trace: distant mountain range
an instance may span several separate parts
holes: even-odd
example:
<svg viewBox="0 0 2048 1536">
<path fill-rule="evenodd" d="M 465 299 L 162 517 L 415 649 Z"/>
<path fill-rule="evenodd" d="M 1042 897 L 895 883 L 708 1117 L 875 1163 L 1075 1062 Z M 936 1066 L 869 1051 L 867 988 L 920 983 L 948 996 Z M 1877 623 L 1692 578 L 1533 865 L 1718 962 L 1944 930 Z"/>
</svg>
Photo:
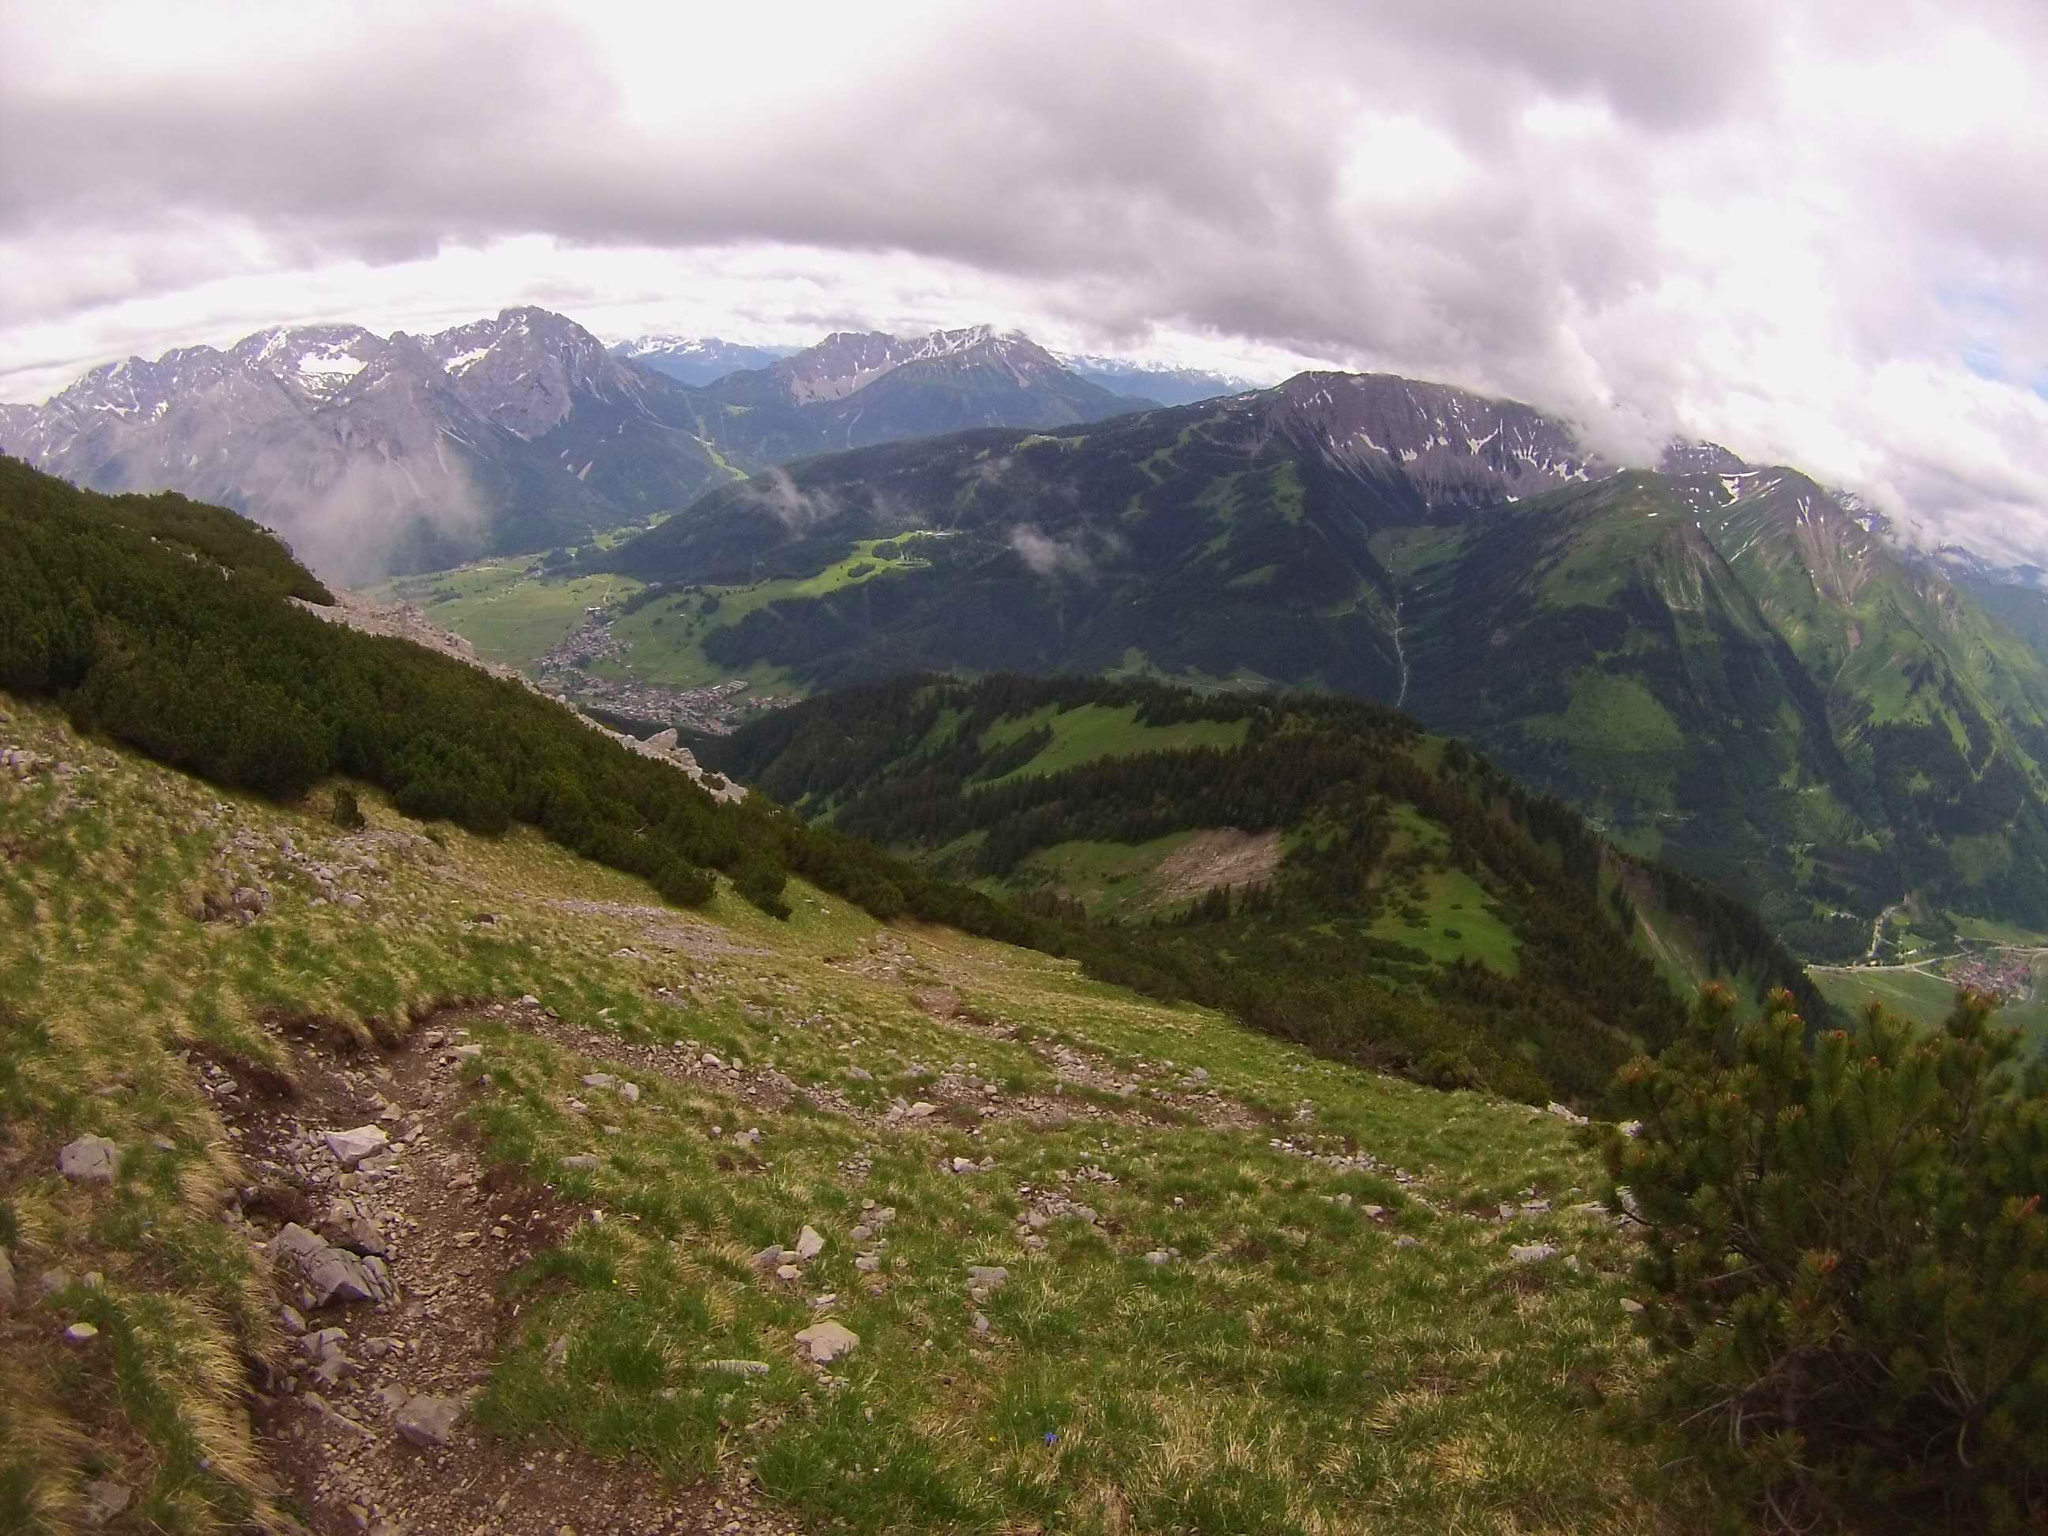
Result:
<svg viewBox="0 0 2048 1536">
<path fill-rule="evenodd" d="M 812 347 L 759 369 L 730 375 L 701 391 L 702 430 L 725 449 L 764 465 L 831 451 L 986 426 L 1044 429 L 1092 421 L 1146 406 L 1083 379 L 1023 335 L 977 326 L 904 339 L 881 333 L 834 333 Z"/>
<path fill-rule="evenodd" d="M 1072 373 L 1115 394 L 1144 405 L 1180 405 L 1257 388 L 1256 381 L 1239 376 L 1101 355 L 1053 353 L 1054 359 Z M 735 343 L 714 337 L 703 338 L 651 333 L 616 343 L 610 349 L 615 357 L 644 364 L 693 387 L 713 384 L 733 373 L 766 369 L 800 349 Z"/>
<path fill-rule="evenodd" d="M 359 326 L 295 327 L 256 333 L 226 350 L 196 346 L 99 367 L 43 405 L 0 408 L 0 448 L 46 471 L 100 491 L 171 490 L 231 506 L 281 531 L 313 565 L 344 581 L 448 566 L 484 554 L 544 550 L 687 505 L 706 489 L 795 457 L 975 426 L 1054 427 L 1098 419 L 1140 405 L 1083 378 L 1022 336 L 979 327 L 912 338 L 840 333 L 786 359 L 722 343 L 640 342 L 624 356 L 572 321 L 542 309 L 521 308 L 430 336 L 378 336 Z M 688 364 L 720 375 L 701 387 L 674 375 Z"/>
<path fill-rule="evenodd" d="M 1255 380 L 1198 369 L 1182 368 L 1096 355 L 1057 354 L 1070 371 L 1117 394 L 1169 406 L 1187 404 L 1258 388 Z"/>
<path fill-rule="evenodd" d="M 667 335 L 646 335 L 611 345 L 611 354 L 623 360 L 638 362 L 683 383 L 699 387 L 713 383 L 733 373 L 764 368 L 792 354 L 798 349 L 758 346 L 729 342 L 719 338 L 691 338 Z"/>
<path fill-rule="evenodd" d="M 592 563 L 673 588 L 816 576 L 878 538 L 898 557 L 867 575 L 744 605 L 731 621 L 679 595 L 673 601 L 705 655 L 732 669 L 769 667 L 816 689 L 913 670 L 1143 673 L 1211 687 L 1310 686 L 1397 703 L 1431 726 L 1473 741 L 1524 780 L 1571 798 L 1622 841 L 1738 892 L 1808 954 L 1862 954 L 1881 910 L 1911 896 L 1934 925 L 1968 914 L 2048 927 L 2048 666 L 1935 566 L 1900 556 L 1821 486 L 1789 469 L 1751 467 L 1713 444 L 1678 445 L 1656 471 L 1618 471 L 1585 452 L 1572 428 L 1529 407 L 1390 377 L 1307 373 L 1269 391 L 1054 430 L 977 432 L 815 459 L 774 480 L 732 485 Z"/>
</svg>

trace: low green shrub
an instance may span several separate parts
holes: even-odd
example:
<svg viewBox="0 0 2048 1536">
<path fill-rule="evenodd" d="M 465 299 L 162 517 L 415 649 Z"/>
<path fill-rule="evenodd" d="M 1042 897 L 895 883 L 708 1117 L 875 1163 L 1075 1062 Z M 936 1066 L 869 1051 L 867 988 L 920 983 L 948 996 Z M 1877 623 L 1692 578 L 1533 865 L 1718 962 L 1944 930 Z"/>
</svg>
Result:
<svg viewBox="0 0 2048 1536">
<path fill-rule="evenodd" d="M 1874 1007 L 1854 1031 L 1830 1030 L 1810 1042 L 1788 995 L 1775 993 L 1763 1017 L 1738 1026 L 1728 994 L 1708 989 L 1685 1035 L 1657 1060 L 1637 1059 L 1620 1072 L 1616 1094 L 1641 1127 L 1609 1144 L 1617 1200 L 1644 1224 L 1648 1241 L 1638 1276 L 1649 1292 L 1644 1321 L 1663 1366 L 1646 1406 L 1659 1426 L 1682 1433 L 1765 1523 L 1790 1529 L 1847 1523 L 1861 1529 L 2039 1531 L 2048 1520 L 2048 1069 L 2021 1060 L 2015 1033 L 1994 1024 L 1988 999 L 1963 996 L 1941 1032 L 1922 1032 Z"/>
</svg>

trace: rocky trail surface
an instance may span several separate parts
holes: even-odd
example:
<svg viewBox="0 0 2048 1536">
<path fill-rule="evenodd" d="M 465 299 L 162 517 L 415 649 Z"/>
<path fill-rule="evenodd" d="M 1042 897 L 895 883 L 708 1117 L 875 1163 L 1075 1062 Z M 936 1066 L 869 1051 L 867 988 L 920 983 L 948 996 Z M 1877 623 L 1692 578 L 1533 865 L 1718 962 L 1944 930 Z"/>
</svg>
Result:
<svg viewBox="0 0 2048 1536">
<path fill-rule="evenodd" d="M 288 1506 L 323 1536 L 549 1536 L 601 1532 L 718 1532 L 730 1536 L 786 1536 L 794 1527 L 760 1513 L 744 1481 L 676 1488 L 642 1465 L 600 1461 L 584 1452 L 508 1443 L 479 1430 L 470 1413 L 521 1305 L 504 1297 L 505 1278 L 589 1218 L 552 1194 L 487 1168 L 457 1119 L 466 1093 L 460 1072 L 483 1048 L 466 1043 L 465 1012 L 439 1015 L 396 1050 L 340 1051 L 313 1026 L 286 1023 L 297 1083 L 228 1062 L 199 1066 L 253 1182 L 236 1192 L 230 1218 L 245 1221 L 272 1259 L 288 1348 L 261 1369 L 253 1416 Z M 553 1025 L 537 1005 L 491 1005 L 495 1018 Z"/>
</svg>

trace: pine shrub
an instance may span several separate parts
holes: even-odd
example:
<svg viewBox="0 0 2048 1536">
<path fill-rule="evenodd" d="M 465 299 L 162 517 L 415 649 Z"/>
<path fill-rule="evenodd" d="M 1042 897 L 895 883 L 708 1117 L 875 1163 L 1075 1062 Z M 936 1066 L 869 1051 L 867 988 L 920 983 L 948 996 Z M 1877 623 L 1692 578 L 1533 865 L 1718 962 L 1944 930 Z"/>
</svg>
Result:
<svg viewBox="0 0 2048 1536">
<path fill-rule="evenodd" d="M 1641 1129 L 1609 1143 L 1617 1200 L 1644 1225 L 1645 1325 L 1662 1365 L 1646 1406 L 1661 1429 L 1680 1432 L 1765 1523 L 1788 1528 L 2039 1531 L 2048 1520 L 2048 1090 L 2041 1062 L 2023 1060 L 2015 1033 L 1994 1024 L 1988 999 L 1962 996 L 1941 1031 L 1920 1030 L 1873 1007 L 1854 1031 L 1831 1030 L 1810 1041 L 1788 994 L 1774 992 L 1760 1018 L 1739 1023 L 1725 991 L 1707 990 L 1685 1035 L 1657 1060 L 1638 1058 L 1619 1074 L 1617 1095 Z"/>
</svg>

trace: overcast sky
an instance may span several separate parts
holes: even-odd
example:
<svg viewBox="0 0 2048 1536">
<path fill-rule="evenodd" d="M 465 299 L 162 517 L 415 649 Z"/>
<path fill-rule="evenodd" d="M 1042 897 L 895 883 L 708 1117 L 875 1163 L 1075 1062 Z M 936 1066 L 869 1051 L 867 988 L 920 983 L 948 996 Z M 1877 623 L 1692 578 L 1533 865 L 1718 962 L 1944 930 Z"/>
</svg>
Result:
<svg viewBox="0 0 2048 1536">
<path fill-rule="evenodd" d="M 1274 378 L 1310 362 L 1398 371 L 1515 395 L 1577 417 L 1598 442 L 1626 451 L 1682 429 L 1855 486 L 1931 525 L 2048 560 L 2048 11 L 2045 0 L 1294 0 L 991 4 L 505 5 L 47 4 L 0 0 L 0 399 L 39 400 L 97 361 L 314 318 L 423 330 L 528 301 L 559 309 L 608 337 L 654 330 L 798 343 L 849 325 L 904 330 L 988 320 L 1068 349 L 1133 353 Z"/>
</svg>

